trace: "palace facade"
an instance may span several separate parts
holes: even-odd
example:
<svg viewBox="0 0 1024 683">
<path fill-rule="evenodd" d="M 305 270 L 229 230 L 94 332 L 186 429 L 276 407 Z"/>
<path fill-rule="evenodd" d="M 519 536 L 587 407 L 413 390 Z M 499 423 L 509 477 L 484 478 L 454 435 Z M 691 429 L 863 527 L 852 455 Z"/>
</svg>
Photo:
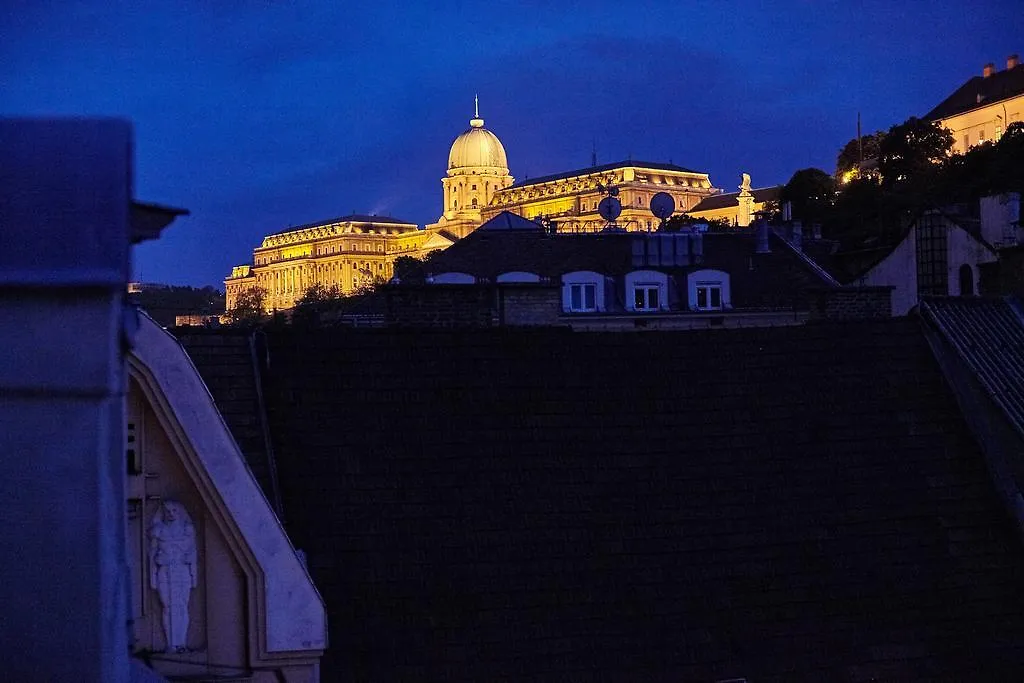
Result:
<svg viewBox="0 0 1024 683">
<path fill-rule="evenodd" d="M 385 281 L 391 277 L 395 258 L 402 256 L 422 257 L 434 250 L 448 247 L 453 241 L 435 230 L 420 230 L 415 223 L 388 217 L 360 215 L 349 215 L 321 222 L 305 225 L 265 237 L 260 247 L 254 250 L 252 263 L 234 267 L 230 276 L 225 281 L 227 310 L 234 307 L 241 292 L 253 288 L 261 288 L 265 292 L 264 305 L 267 310 L 291 309 L 310 286 L 318 284 L 327 287 L 336 287 L 346 295 L 376 281 Z"/>
</svg>

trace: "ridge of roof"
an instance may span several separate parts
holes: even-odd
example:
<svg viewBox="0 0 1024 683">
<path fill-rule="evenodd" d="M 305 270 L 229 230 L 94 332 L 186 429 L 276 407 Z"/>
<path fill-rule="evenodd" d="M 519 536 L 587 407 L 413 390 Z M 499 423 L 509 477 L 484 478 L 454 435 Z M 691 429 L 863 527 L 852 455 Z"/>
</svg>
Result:
<svg viewBox="0 0 1024 683">
<path fill-rule="evenodd" d="M 691 173 L 701 173 L 691 169 L 668 163 L 625 160 L 580 169 L 521 180 L 512 184 L 509 188 L 518 188 L 541 183 L 578 176 L 590 175 L 616 169 L 632 167 Z"/>
<path fill-rule="evenodd" d="M 307 229 L 326 226 L 341 223 L 358 223 L 379 224 L 410 225 L 418 227 L 417 223 L 388 216 L 377 216 L 362 214 L 349 214 L 347 215 L 290 227 L 288 229 L 268 234 L 267 237 L 277 236 Z"/>
<path fill-rule="evenodd" d="M 717 193 L 703 198 L 693 207 L 685 212 L 688 213 L 724 208 L 730 205 L 728 200 L 734 200 L 739 198 L 740 191 L 724 193 Z M 777 198 L 783 186 L 781 185 L 776 185 L 750 189 L 755 202 L 771 201 Z"/>
<path fill-rule="evenodd" d="M 973 76 L 924 116 L 925 120 L 933 121 L 958 115 L 1002 101 L 1024 93 L 1024 64 L 1018 64 L 1015 68 L 995 72 L 988 76 Z"/>
</svg>

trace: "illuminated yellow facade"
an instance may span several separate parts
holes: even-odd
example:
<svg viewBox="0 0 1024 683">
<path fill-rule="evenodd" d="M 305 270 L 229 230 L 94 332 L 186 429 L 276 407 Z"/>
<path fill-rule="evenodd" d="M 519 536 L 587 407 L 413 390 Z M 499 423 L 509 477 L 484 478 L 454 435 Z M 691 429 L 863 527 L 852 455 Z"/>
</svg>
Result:
<svg viewBox="0 0 1024 683">
<path fill-rule="evenodd" d="M 573 232 L 599 231 L 608 225 L 598 213 L 598 206 L 608 188 L 616 189 L 623 210 L 615 222 L 618 227 L 628 230 L 647 230 L 657 227 L 659 220 L 652 215 L 649 206 L 651 198 L 658 192 L 664 192 L 672 196 L 675 202 L 675 214 L 682 214 L 706 197 L 718 192 L 712 185 L 708 175 L 670 164 L 626 161 L 518 182 L 496 193 L 482 215 L 485 221 L 503 211 L 509 211 L 531 220 L 544 219 L 552 221 L 560 231 Z"/>
<path fill-rule="evenodd" d="M 1024 67 L 1016 54 L 1007 57 L 1006 70 L 997 70 L 994 64 L 986 64 L 981 75 L 973 77 L 928 114 L 925 118 L 939 123 L 953 134 L 953 152 L 962 154 L 979 144 L 998 141 L 1011 123 L 1024 121 Z"/>
<path fill-rule="evenodd" d="M 240 292 L 257 286 L 265 292 L 265 307 L 268 311 L 292 308 L 311 285 L 318 284 L 327 287 L 337 287 L 344 294 L 349 294 L 372 282 L 389 279 L 392 275 L 394 259 L 400 256 L 422 257 L 432 251 L 449 246 L 453 241 L 438 234 L 436 230 L 419 230 L 416 224 L 385 217 L 351 215 L 324 222 L 304 226 L 265 237 L 260 247 L 254 249 L 253 264 L 233 267 L 231 275 L 225 281 L 227 310 L 233 308 Z"/>
<path fill-rule="evenodd" d="M 718 192 L 711 184 L 708 174 L 669 164 L 627 161 L 602 165 L 559 174 L 515 182 L 509 171 L 505 150 L 498 137 L 485 128 L 478 107 L 468 129 L 455 139 L 450 151 L 447 175 L 443 179 L 443 213 L 436 223 L 429 226 L 461 238 L 504 210 L 532 220 L 545 219 L 554 223 L 560 231 L 598 231 L 609 225 L 598 213 L 598 205 L 608 189 L 613 187 L 623 207 L 615 225 L 626 230 L 648 230 L 659 223 L 649 210 L 650 199 L 658 192 L 667 192 L 675 200 L 676 214 L 682 214 L 705 198 Z"/>
</svg>

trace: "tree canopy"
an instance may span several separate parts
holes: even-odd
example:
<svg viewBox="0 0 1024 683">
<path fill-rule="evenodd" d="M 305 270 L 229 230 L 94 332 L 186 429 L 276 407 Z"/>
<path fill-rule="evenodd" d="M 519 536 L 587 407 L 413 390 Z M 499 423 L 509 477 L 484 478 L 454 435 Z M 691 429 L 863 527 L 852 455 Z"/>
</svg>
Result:
<svg viewBox="0 0 1024 683">
<path fill-rule="evenodd" d="M 780 202 L 790 202 L 792 209 L 792 218 L 808 224 L 822 222 L 827 219 L 829 211 L 835 200 L 835 181 L 831 175 L 818 168 L 805 168 L 796 172 L 782 189 L 779 196 Z"/>
<path fill-rule="evenodd" d="M 251 327 L 259 325 L 266 320 L 265 306 L 266 291 L 259 287 L 253 287 L 242 290 L 239 294 L 233 307 L 227 310 L 227 316 L 231 325 Z"/>
<path fill-rule="evenodd" d="M 835 177 L 836 181 L 848 182 L 865 174 L 864 170 L 861 166 L 861 152 L 865 162 L 879 159 L 881 146 L 886 136 L 885 131 L 878 131 L 860 137 L 860 146 L 856 137 L 850 140 L 841 150 L 837 158 Z"/>
<path fill-rule="evenodd" d="M 953 134 L 939 123 L 911 117 L 903 123 L 892 127 L 879 145 L 879 168 L 882 184 L 888 188 L 920 193 L 933 183 L 943 168 L 944 163 L 950 158 L 953 141 Z"/>
</svg>

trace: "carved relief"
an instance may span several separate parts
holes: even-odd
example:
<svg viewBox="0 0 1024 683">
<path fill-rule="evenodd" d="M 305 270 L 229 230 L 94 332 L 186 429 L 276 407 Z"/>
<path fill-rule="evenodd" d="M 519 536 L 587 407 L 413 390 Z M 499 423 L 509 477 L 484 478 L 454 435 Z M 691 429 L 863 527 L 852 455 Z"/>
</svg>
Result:
<svg viewBox="0 0 1024 683">
<path fill-rule="evenodd" d="M 198 571 L 196 553 L 196 535 L 194 526 L 182 503 L 171 500 L 164 500 L 154 516 L 149 531 L 149 586 L 157 592 L 162 609 L 162 623 L 168 651 L 185 651 L 189 622 L 189 600 L 192 589 L 197 586 Z"/>
</svg>

